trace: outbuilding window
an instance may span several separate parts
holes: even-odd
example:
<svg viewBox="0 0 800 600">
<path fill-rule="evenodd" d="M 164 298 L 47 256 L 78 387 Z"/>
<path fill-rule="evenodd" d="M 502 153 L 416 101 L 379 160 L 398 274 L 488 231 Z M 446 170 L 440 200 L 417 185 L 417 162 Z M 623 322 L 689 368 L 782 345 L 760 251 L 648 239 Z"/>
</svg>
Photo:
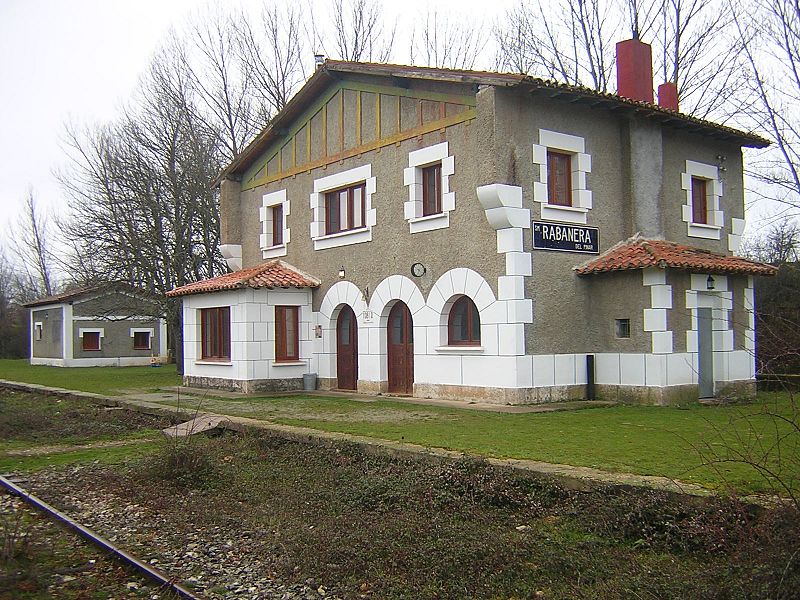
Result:
<svg viewBox="0 0 800 600">
<path fill-rule="evenodd" d="M 208 360 L 226 361 L 231 359 L 230 346 L 230 307 L 217 307 L 201 309 L 201 342 L 202 346 L 201 359 Z"/>
<path fill-rule="evenodd" d="M 481 338 L 480 331 L 480 319 L 478 309 L 472 300 L 466 296 L 461 296 L 453 305 L 449 313 L 448 326 L 448 345 L 480 345 Z"/>
<path fill-rule="evenodd" d="M 299 308 L 296 306 L 275 306 L 275 326 L 276 330 L 275 345 L 275 354 L 277 362 L 282 362 L 295 361 L 299 360 Z"/>
<path fill-rule="evenodd" d="M 133 345 L 134 349 L 139 350 L 150 350 L 151 346 L 150 331 L 133 331 Z"/>
<path fill-rule="evenodd" d="M 100 333 L 96 331 L 84 331 L 82 337 L 82 349 L 85 351 L 100 351 Z"/>
</svg>

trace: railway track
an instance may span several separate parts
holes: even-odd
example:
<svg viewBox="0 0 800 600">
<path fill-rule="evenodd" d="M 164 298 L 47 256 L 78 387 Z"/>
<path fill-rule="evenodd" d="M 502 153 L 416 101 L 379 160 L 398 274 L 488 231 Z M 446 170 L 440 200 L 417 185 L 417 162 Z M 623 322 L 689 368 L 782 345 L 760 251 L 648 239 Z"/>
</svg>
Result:
<svg viewBox="0 0 800 600">
<path fill-rule="evenodd" d="M 18 497 L 44 514 L 49 518 L 63 525 L 98 548 L 107 552 L 117 560 L 139 572 L 157 584 L 162 590 L 172 593 L 176 597 L 188 600 L 204 600 L 201 596 L 195 594 L 167 576 L 112 543 L 57 509 L 22 488 L 9 478 L 0 475 L 0 486 L 11 494 Z"/>
</svg>

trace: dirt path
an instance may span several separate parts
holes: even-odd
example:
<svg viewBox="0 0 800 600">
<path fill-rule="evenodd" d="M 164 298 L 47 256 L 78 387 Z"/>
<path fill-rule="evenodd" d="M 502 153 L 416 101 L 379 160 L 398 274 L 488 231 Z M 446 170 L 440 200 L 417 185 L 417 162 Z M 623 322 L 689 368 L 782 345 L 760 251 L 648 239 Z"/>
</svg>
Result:
<svg viewBox="0 0 800 600">
<path fill-rule="evenodd" d="M 154 442 L 157 438 L 152 437 L 129 440 L 119 440 L 103 441 L 85 444 L 67 445 L 57 445 L 41 446 L 33 448 L 5 451 L 6 456 L 17 456 L 28 457 L 62 453 L 78 450 L 126 446 Z"/>
</svg>

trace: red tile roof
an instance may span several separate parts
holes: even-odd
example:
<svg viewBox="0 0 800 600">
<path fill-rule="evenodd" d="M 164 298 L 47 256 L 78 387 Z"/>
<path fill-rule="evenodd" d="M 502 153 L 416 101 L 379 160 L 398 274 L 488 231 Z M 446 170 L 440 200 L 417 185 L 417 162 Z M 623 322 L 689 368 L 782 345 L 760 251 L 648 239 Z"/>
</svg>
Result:
<svg viewBox="0 0 800 600">
<path fill-rule="evenodd" d="M 777 267 L 736 256 L 726 255 L 669 241 L 645 239 L 637 236 L 616 245 L 598 257 L 574 269 L 580 276 L 607 272 L 642 269 L 650 267 L 679 269 L 694 272 L 721 274 L 775 275 Z"/>
<path fill-rule="evenodd" d="M 320 281 L 313 277 L 280 260 L 272 260 L 260 265 L 213 278 L 188 284 L 167 292 L 167 296 L 173 297 L 209 293 L 227 290 L 250 288 L 256 289 L 261 288 L 311 288 L 320 286 Z"/>
<path fill-rule="evenodd" d="M 550 98 L 559 98 L 570 103 L 581 102 L 593 107 L 604 107 L 617 112 L 621 110 L 661 123 L 668 127 L 685 130 L 723 140 L 729 140 L 744 146 L 760 148 L 768 146 L 770 141 L 753 133 L 739 130 L 665 108 L 658 105 L 634 100 L 610 93 L 596 91 L 585 87 L 562 83 L 521 74 L 463 70 L 388 64 L 366 63 L 332 60 L 328 59 L 314 73 L 271 121 L 217 177 L 211 185 L 218 186 L 224 178 L 240 176 L 277 139 L 283 136 L 288 125 L 304 111 L 312 100 L 321 94 L 331 81 L 338 81 L 343 73 L 353 73 L 359 75 L 392 77 L 396 78 L 503 87 L 519 87 Z"/>
</svg>

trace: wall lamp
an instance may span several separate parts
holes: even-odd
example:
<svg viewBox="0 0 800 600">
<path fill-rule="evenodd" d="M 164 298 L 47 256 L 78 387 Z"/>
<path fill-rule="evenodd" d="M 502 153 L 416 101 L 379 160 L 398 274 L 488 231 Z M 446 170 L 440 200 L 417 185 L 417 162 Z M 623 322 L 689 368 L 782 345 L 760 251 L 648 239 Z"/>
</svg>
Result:
<svg viewBox="0 0 800 600">
<path fill-rule="evenodd" d="M 346 271 L 344 266 L 341 266 L 338 272 L 338 276 L 340 279 L 344 279 L 346 275 Z"/>
<path fill-rule="evenodd" d="M 709 275 L 706 281 L 707 290 L 714 290 L 715 288 L 715 282 L 714 278 L 710 275 Z"/>
</svg>

